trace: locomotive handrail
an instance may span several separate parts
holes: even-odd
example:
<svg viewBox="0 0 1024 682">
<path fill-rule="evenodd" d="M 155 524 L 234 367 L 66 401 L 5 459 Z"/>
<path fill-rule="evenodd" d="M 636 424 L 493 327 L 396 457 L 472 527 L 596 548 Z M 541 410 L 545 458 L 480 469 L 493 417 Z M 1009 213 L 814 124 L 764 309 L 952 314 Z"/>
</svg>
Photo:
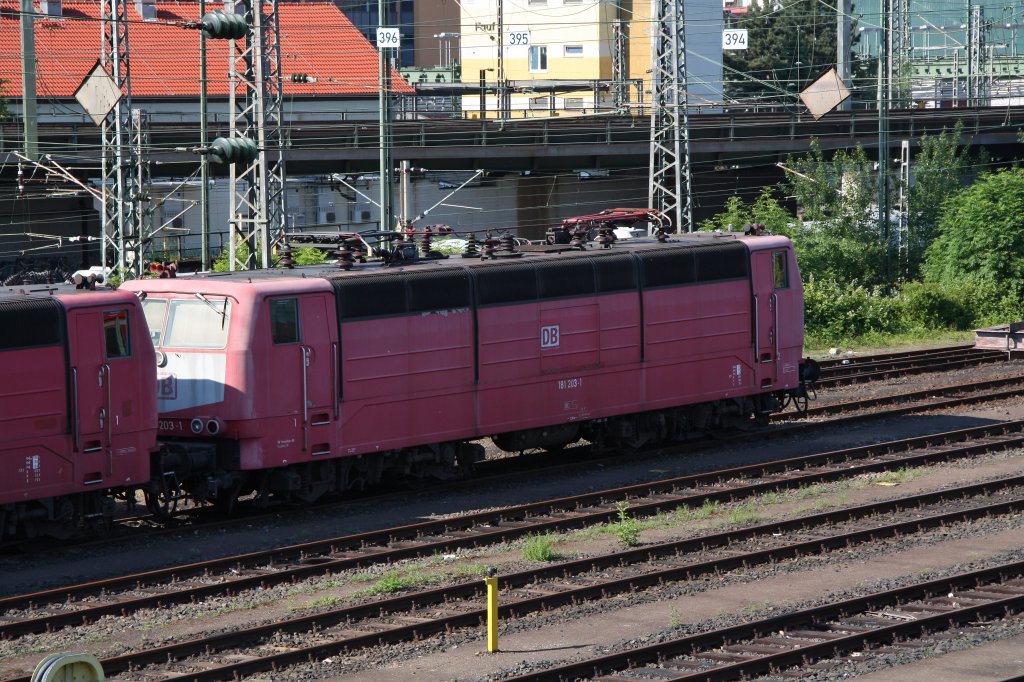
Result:
<svg viewBox="0 0 1024 682">
<path fill-rule="evenodd" d="M 774 325 L 772 331 L 772 336 L 774 355 L 774 362 L 776 366 L 775 373 L 775 381 L 779 380 L 778 364 L 779 362 L 779 323 L 778 300 L 777 293 L 773 292 L 770 297 L 770 303 L 773 313 L 773 319 Z"/>
<path fill-rule="evenodd" d="M 78 452 L 81 448 L 80 435 L 80 413 L 78 383 L 78 372 L 76 367 L 71 367 L 72 394 L 72 415 L 73 443 L 74 451 Z"/>
<path fill-rule="evenodd" d="M 110 369 L 109 364 L 103 364 L 100 368 L 101 379 L 104 383 L 106 390 L 106 400 L 105 409 L 107 414 L 106 417 L 107 442 L 106 446 L 108 457 L 108 476 L 113 476 L 113 437 L 112 433 L 113 427 L 112 402 L 111 390 Z"/>
<path fill-rule="evenodd" d="M 753 295 L 754 327 L 754 363 L 757 364 L 760 359 L 759 332 L 759 300 L 757 295 Z"/>
<path fill-rule="evenodd" d="M 308 370 L 310 362 L 311 350 L 308 346 L 300 346 L 302 357 L 302 391 L 303 413 L 303 451 L 309 450 L 309 412 L 308 389 Z"/>
<path fill-rule="evenodd" d="M 331 361 L 332 394 L 334 418 L 336 422 L 340 418 L 339 407 L 340 400 L 339 391 L 339 383 L 338 368 L 339 360 L 338 356 L 339 348 L 339 344 L 335 342 L 331 344 L 332 348 Z"/>
</svg>

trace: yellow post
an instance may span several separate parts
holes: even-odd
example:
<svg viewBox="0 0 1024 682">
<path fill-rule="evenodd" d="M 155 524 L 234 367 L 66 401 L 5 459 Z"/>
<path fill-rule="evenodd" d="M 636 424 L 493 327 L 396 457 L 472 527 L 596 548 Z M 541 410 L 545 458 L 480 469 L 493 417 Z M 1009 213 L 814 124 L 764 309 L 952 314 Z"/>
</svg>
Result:
<svg viewBox="0 0 1024 682">
<path fill-rule="evenodd" d="M 487 649 L 489 653 L 493 653 L 498 652 L 498 580 L 496 576 L 497 570 L 493 568 L 488 568 L 487 576 L 484 580 L 487 587 L 487 610 L 488 620 Z"/>
</svg>

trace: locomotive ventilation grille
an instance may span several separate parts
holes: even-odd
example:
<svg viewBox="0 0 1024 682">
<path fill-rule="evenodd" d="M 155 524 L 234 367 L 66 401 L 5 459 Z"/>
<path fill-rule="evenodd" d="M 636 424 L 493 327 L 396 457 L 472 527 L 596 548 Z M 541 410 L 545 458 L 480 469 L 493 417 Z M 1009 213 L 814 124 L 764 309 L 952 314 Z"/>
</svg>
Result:
<svg viewBox="0 0 1024 682">
<path fill-rule="evenodd" d="M 64 341 L 63 308 L 55 298 L 0 298 L 0 328 L 3 332 L 0 336 L 0 350 L 9 350 L 58 345 Z"/>
</svg>

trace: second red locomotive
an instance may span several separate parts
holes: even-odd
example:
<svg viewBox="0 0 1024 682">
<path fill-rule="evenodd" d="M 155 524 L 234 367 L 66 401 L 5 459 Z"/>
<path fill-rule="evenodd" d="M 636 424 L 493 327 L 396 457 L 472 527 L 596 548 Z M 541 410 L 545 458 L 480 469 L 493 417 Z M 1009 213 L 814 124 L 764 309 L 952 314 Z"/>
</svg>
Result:
<svg viewBox="0 0 1024 682">
<path fill-rule="evenodd" d="M 0 536 L 68 535 L 89 520 L 105 520 L 112 514 L 114 494 L 124 494 L 149 485 L 152 463 L 157 457 L 156 377 L 153 371 L 154 354 L 137 296 L 123 291 L 79 289 L 68 285 L 26 286 L 0 290 L 0 448 Z"/>
</svg>

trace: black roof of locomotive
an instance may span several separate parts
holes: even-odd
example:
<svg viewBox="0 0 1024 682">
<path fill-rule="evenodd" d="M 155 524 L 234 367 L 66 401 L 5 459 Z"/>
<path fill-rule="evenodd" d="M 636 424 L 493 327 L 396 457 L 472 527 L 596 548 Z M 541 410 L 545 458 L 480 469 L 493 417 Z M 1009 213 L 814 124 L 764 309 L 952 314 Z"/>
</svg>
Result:
<svg viewBox="0 0 1024 682">
<path fill-rule="evenodd" d="M 224 278 L 234 280 L 248 280 L 254 282 L 271 278 L 307 277 L 320 277 L 332 280 L 376 274 L 423 271 L 438 268 L 444 269 L 485 268 L 522 263 L 566 262 L 570 259 L 592 259 L 627 253 L 641 253 L 683 249 L 696 250 L 730 245 L 738 256 L 740 251 L 746 254 L 746 246 L 738 239 L 739 233 L 716 233 L 671 234 L 667 242 L 658 242 L 655 238 L 643 237 L 617 241 L 611 248 L 605 249 L 592 242 L 583 250 L 561 245 L 537 248 L 523 247 L 511 256 L 499 250 L 497 258 L 487 260 L 479 255 L 469 258 L 456 253 L 440 258 L 419 257 L 414 260 L 398 260 L 387 264 L 378 260 L 355 264 L 347 271 L 333 263 L 310 265 L 299 265 L 292 268 L 277 267 L 268 269 L 238 270 L 231 272 L 200 272 L 184 276 L 199 278 Z"/>
</svg>

